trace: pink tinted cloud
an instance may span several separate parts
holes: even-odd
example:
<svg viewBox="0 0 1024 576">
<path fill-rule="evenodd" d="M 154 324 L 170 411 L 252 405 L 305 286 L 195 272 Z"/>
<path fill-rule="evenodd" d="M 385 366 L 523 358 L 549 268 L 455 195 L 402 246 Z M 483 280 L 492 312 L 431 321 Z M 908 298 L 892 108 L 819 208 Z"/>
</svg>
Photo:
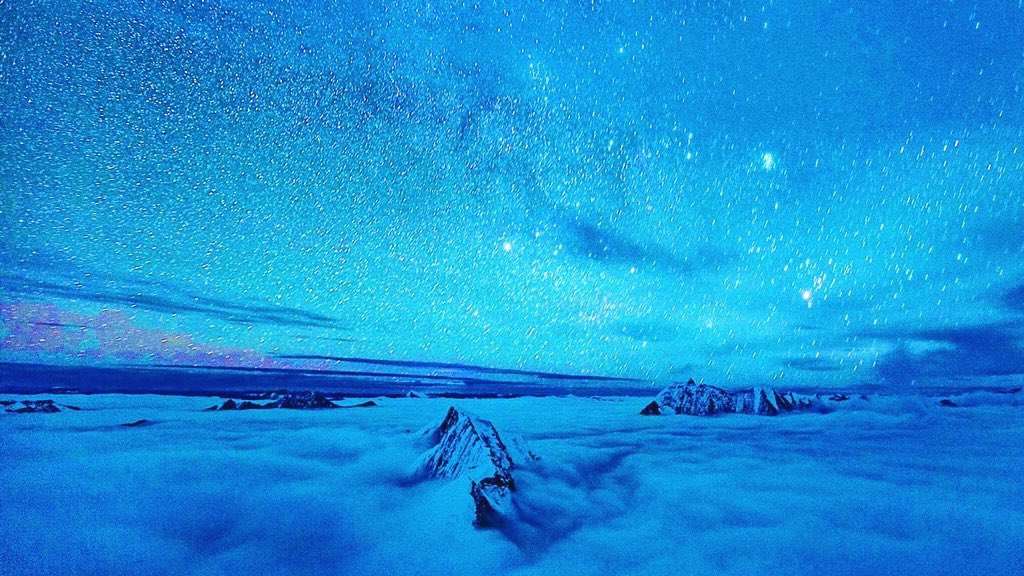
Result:
<svg viewBox="0 0 1024 576">
<path fill-rule="evenodd" d="M 121 310 L 106 309 L 93 316 L 64 309 L 53 303 L 23 302 L 0 302 L 0 351 L 37 360 L 69 360 L 101 362 L 115 360 L 139 361 L 187 365 L 207 365 L 261 367 L 279 367 L 280 362 L 251 349 L 211 345 L 198 342 L 189 334 L 177 333 L 139 326 L 130 315 Z"/>
</svg>

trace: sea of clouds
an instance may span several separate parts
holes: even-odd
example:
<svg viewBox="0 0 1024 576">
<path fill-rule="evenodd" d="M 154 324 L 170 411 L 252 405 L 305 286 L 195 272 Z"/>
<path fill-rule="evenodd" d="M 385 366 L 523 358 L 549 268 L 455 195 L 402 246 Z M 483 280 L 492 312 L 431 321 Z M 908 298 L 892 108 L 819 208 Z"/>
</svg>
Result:
<svg viewBox="0 0 1024 576">
<path fill-rule="evenodd" d="M 956 398 L 961 408 L 941 408 L 933 397 L 895 396 L 849 401 L 833 412 L 771 418 L 739 415 L 706 418 L 679 416 L 640 417 L 643 399 L 536 398 L 461 400 L 454 403 L 493 421 L 502 434 L 521 434 L 540 460 L 517 471 L 516 518 L 498 531 L 472 528 L 473 509 L 466 482 L 417 479 L 414 463 L 426 448 L 422 428 L 439 423 L 452 401 L 441 399 L 382 399 L 378 408 L 325 411 L 202 412 L 210 398 L 105 395 L 57 397 L 83 410 L 56 414 L 0 414 L 0 570 L 1 574 L 281 574 L 582 574 L 781 574 L 1018 575 L 1024 573 L 1024 402 L 1021 395 L 975 393 Z M 144 418 L 153 424 L 133 429 L 119 425 Z"/>
</svg>

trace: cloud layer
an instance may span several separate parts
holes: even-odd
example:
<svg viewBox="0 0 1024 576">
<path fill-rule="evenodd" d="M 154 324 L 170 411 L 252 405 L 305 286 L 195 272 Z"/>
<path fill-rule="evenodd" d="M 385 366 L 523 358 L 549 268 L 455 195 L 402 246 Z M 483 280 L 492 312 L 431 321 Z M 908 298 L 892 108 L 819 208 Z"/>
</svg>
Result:
<svg viewBox="0 0 1024 576">
<path fill-rule="evenodd" d="M 502 532 L 473 530 L 471 501 L 464 481 L 410 481 L 411 468 L 422 449 L 416 431 L 440 418 L 449 404 L 442 400 L 392 400 L 366 411 L 202 413 L 209 399 L 103 395 L 66 398 L 84 410 L 54 415 L 0 415 L 4 443 L 0 485 L 6 497 L 0 511 L 0 563 L 8 574 L 240 574 L 669 574 L 1019 574 L 1023 568 L 1024 510 L 1017 497 L 1024 458 L 1019 397 L 977 393 L 956 399 L 969 408 L 944 409 L 932 399 L 901 397 L 854 400 L 836 413 L 784 417 L 640 418 L 636 400 L 607 402 L 579 399 L 466 400 L 462 403 L 508 433 L 521 433 L 543 460 L 517 472 L 519 521 Z M 116 425 L 143 417 L 155 422 L 149 427 L 126 429 Z"/>
</svg>

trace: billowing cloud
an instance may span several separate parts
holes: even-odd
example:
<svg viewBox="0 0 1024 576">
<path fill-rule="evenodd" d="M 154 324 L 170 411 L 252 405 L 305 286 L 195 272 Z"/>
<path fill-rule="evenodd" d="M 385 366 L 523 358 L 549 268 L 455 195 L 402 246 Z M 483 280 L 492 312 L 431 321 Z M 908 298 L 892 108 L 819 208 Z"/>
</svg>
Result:
<svg viewBox="0 0 1024 576">
<path fill-rule="evenodd" d="M 960 399 L 962 409 L 941 408 L 933 398 L 896 397 L 853 400 L 833 413 L 779 417 L 643 418 L 637 414 L 639 402 L 546 398 L 463 401 L 467 408 L 493 421 L 502 433 L 521 433 L 541 460 L 517 471 L 517 521 L 503 530 L 474 530 L 466 481 L 416 480 L 411 476 L 423 447 L 417 431 L 441 418 L 449 403 L 439 399 L 391 400 L 366 411 L 204 413 L 209 398 L 96 395 L 64 398 L 83 411 L 41 416 L 0 414 L 5 451 L 0 486 L 10 497 L 0 509 L 0 561 L 6 575 L 168 573 L 213 575 L 257 572 L 270 575 L 347 574 L 663 575 L 668 573 L 742 575 L 887 574 L 898 568 L 900 575 L 1020 574 L 1024 519 L 1018 496 L 1024 438 L 1016 395 L 975 394 Z M 129 430 L 118 425 L 144 417 L 154 424 Z"/>
</svg>

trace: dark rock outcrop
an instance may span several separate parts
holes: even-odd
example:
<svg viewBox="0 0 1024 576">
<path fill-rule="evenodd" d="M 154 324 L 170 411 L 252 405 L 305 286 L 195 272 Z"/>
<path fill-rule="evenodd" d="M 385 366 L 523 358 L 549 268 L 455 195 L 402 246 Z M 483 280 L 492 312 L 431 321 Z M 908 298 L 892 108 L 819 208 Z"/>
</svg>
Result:
<svg viewBox="0 0 1024 576">
<path fill-rule="evenodd" d="M 141 419 L 132 422 L 124 423 L 119 426 L 124 427 L 138 427 L 147 426 L 152 424 L 152 422 L 146 419 Z"/>
<path fill-rule="evenodd" d="M 657 401 L 652 401 L 646 406 L 641 410 L 640 415 L 660 415 L 661 411 L 660 407 Z"/>
<path fill-rule="evenodd" d="M 757 387 L 736 392 L 730 392 L 721 388 L 702 383 L 698 384 L 691 379 L 686 384 L 674 383 L 660 392 L 654 401 L 649 404 L 640 412 L 645 415 L 666 414 L 681 414 L 706 416 L 721 413 L 739 413 L 772 416 L 799 409 L 805 409 L 813 406 L 813 400 L 788 393 L 781 393 L 774 389 Z"/>
<path fill-rule="evenodd" d="M 305 392 L 286 393 L 280 394 L 276 400 L 262 406 L 264 408 L 300 409 L 304 410 L 315 409 L 337 408 L 339 406 L 333 402 L 320 392 L 305 391 Z"/>
<path fill-rule="evenodd" d="M 428 477 L 449 479 L 465 478 L 470 480 L 470 495 L 474 502 L 475 510 L 474 525 L 482 528 L 499 524 L 512 513 L 511 498 L 516 489 L 513 471 L 516 467 L 537 457 L 526 449 L 516 440 L 505 442 L 491 423 L 451 406 L 442 423 L 428 433 L 435 445 L 421 457 L 419 467 L 420 473 Z"/>
<path fill-rule="evenodd" d="M 275 400 L 261 405 L 248 399 L 237 403 L 234 399 L 228 399 L 218 407 L 214 405 L 203 410 L 208 411 L 245 410 L 268 409 L 288 409 L 303 410 L 336 408 L 340 407 L 320 392 L 306 391 L 292 393 L 288 392 L 280 393 L 275 392 L 269 395 Z M 372 403 L 359 404 L 359 408 L 369 404 L 377 405 Z"/>
<path fill-rule="evenodd" d="M 813 399 L 798 396 L 792 393 L 780 393 L 776 389 L 757 387 L 733 393 L 733 397 L 736 401 L 736 412 L 740 413 L 772 416 L 791 411 L 810 408 L 813 404 Z"/>
<path fill-rule="evenodd" d="M 365 401 L 360 403 L 349 405 L 340 405 L 336 407 L 343 408 L 367 408 L 380 406 L 375 402 L 371 400 L 369 401 Z"/>
</svg>

